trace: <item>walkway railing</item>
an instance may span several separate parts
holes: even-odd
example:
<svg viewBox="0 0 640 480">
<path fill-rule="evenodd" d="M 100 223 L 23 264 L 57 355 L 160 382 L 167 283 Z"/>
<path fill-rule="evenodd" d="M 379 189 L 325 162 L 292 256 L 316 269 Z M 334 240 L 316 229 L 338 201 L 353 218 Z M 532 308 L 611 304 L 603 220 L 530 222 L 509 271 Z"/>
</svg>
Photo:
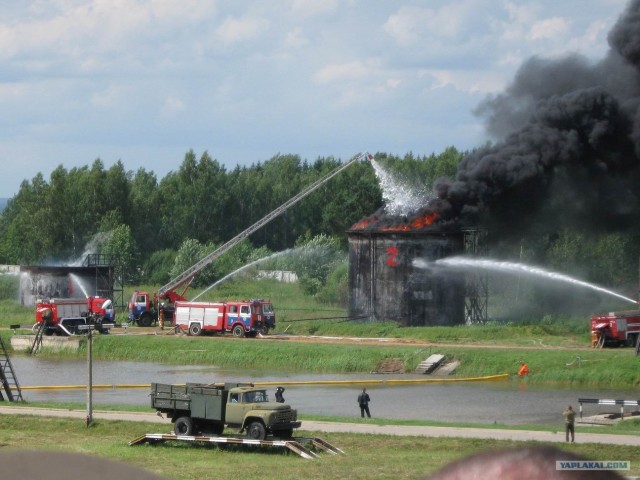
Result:
<svg viewBox="0 0 640 480">
<path fill-rule="evenodd" d="M 610 406 L 620 405 L 621 418 L 624 418 L 624 406 L 640 406 L 640 400 L 624 400 L 604 399 L 600 399 L 578 398 L 579 406 L 580 419 L 583 415 L 583 409 L 582 407 L 583 403 L 588 404 L 594 404 Z"/>
</svg>

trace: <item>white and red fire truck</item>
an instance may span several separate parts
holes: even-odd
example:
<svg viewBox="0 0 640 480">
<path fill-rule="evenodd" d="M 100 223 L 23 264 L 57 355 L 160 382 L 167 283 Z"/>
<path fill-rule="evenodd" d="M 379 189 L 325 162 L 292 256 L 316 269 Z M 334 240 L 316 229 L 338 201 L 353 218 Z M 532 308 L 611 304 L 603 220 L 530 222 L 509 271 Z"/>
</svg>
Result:
<svg viewBox="0 0 640 480">
<path fill-rule="evenodd" d="M 631 310 L 627 311 L 610 312 L 603 314 L 595 315 L 591 317 L 591 330 L 592 346 L 600 348 L 606 346 L 635 346 L 640 332 L 640 310 Z"/>
<path fill-rule="evenodd" d="M 275 316 L 271 302 L 259 299 L 242 302 L 197 302 L 179 301 L 175 302 L 174 319 L 174 326 L 194 336 L 200 335 L 204 332 L 231 332 L 235 337 L 251 336 L 268 331 L 269 326 L 275 326 Z"/>
<path fill-rule="evenodd" d="M 36 322 L 33 327 L 34 332 L 42 327 L 44 335 L 75 335 L 85 330 L 87 325 L 92 325 L 94 329 L 101 333 L 107 333 L 115 324 L 116 313 L 112 301 L 101 297 L 90 297 L 85 299 L 73 298 L 41 300 L 36 302 Z"/>
</svg>

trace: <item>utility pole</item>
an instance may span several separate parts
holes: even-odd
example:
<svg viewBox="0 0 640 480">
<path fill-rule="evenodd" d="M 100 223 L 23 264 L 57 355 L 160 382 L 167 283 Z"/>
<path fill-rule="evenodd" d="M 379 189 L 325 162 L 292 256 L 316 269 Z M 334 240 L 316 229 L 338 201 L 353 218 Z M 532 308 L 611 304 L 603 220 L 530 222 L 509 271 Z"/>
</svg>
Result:
<svg viewBox="0 0 640 480">
<path fill-rule="evenodd" d="M 81 330 L 87 330 L 87 367 L 88 373 L 86 399 L 86 414 L 85 423 L 87 428 L 93 423 L 92 410 L 92 393 L 93 389 L 92 372 L 92 349 L 93 331 L 94 325 L 82 325 L 78 327 Z"/>
</svg>

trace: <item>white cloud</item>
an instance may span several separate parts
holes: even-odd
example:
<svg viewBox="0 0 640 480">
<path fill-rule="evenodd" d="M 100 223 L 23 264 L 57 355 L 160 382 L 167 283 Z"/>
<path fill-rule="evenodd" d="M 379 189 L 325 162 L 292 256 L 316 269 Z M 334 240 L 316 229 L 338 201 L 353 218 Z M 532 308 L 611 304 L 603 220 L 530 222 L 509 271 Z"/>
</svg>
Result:
<svg viewBox="0 0 640 480">
<path fill-rule="evenodd" d="M 314 75 L 315 80 L 320 84 L 324 84 L 339 81 L 351 80 L 364 78 L 371 73 L 371 67 L 360 61 L 353 61 L 353 62 L 329 65 L 325 66 Z"/>
<path fill-rule="evenodd" d="M 267 20 L 256 18 L 233 18 L 229 17 L 216 29 L 218 39 L 225 44 L 230 44 L 255 39 L 268 28 L 269 24 Z"/>
<path fill-rule="evenodd" d="M 474 1 L 459 2 L 447 2 L 439 8 L 427 8 L 412 6 L 402 7 L 394 14 L 390 16 L 384 26 L 385 31 L 400 45 L 404 47 L 410 46 L 427 38 L 439 38 L 445 41 L 457 41 L 462 36 L 466 36 L 467 32 L 466 28 L 476 6 Z"/>
<path fill-rule="evenodd" d="M 433 89 L 441 89 L 445 87 L 452 87 L 461 92 L 473 94 L 482 93 L 482 94 L 493 93 L 502 89 L 506 84 L 505 78 L 501 74 L 492 72 L 481 72 L 466 70 L 426 70 L 422 72 L 422 76 L 428 76 L 434 79 Z"/>
<path fill-rule="evenodd" d="M 338 6 L 338 0 L 292 0 L 291 7 L 294 14 L 303 17 L 310 17 L 335 11 Z"/>
<path fill-rule="evenodd" d="M 165 99 L 163 108 L 162 110 L 163 116 L 167 117 L 171 117 L 175 115 L 184 111 L 185 109 L 185 105 L 183 101 L 179 98 L 172 96 L 170 96 Z"/>
<path fill-rule="evenodd" d="M 534 23 L 530 31 L 530 37 L 534 40 L 556 38 L 560 36 L 564 36 L 567 32 L 570 25 L 563 18 L 555 17 L 554 18 L 550 18 Z"/>
<path fill-rule="evenodd" d="M 297 27 L 287 33 L 285 37 L 284 43 L 285 47 L 299 49 L 309 45 L 311 40 L 304 35 L 304 33 L 300 27 Z"/>
</svg>

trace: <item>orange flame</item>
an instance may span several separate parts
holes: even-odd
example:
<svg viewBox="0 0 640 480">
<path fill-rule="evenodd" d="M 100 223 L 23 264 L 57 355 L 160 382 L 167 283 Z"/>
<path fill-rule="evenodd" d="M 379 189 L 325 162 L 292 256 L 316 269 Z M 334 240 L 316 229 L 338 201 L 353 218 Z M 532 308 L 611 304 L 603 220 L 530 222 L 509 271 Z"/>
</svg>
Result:
<svg viewBox="0 0 640 480">
<path fill-rule="evenodd" d="M 352 226 L 352 230 L 360 230 L 364 229 L 371 224 L 378 220 L 378 218 L 376 217 L 371 217 L 369 218 L 364 218 L 362 219 Z"/>
<path fill-rule="evenodd" d="M 381 229 L 381 231 L 391 232 L 396 231 L 403 231 L 418 230 L 431 225 L 439 218 L 438 212 L 430 212 L 432 213 L 427 213 L 422 216 L 415 218 L 410 223 L 396 226 L 389 227 Z"/>
</svg>

